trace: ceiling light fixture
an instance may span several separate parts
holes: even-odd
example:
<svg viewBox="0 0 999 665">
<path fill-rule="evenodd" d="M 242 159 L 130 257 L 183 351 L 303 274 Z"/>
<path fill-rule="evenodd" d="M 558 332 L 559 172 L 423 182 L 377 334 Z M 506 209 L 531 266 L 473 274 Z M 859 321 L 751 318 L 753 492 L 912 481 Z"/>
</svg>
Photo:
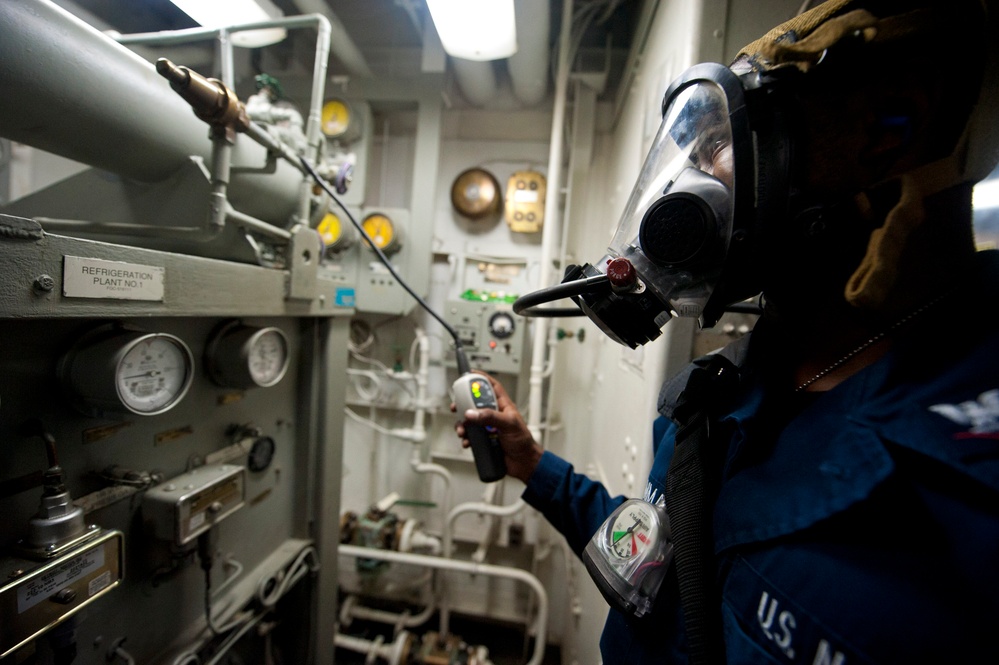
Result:
<svg viewBox="0 0 999 665">
<path fill-rule="evenodd" d="M 283 17 L 283 12 L 269 0 L 170 0 L 181 10 L 202 26 L 209 28 L 229 27 L 243 24 L 269 21 Z M 266 46 L 282 41 L 287 35 L 287 31 L 281 27 L 256 30 L 236 32 L 231 35 L 231 40 L 234 45 L 249 48 Z"/>
<path fill-rule="evenodd" d="M 517 50 L 516 30 L 514 16 L 514 0 L 427 0 L 428 7 L 445 52 L 456 58 L 481 61 L 501 59 L 513 55 Z"/>
</svg>

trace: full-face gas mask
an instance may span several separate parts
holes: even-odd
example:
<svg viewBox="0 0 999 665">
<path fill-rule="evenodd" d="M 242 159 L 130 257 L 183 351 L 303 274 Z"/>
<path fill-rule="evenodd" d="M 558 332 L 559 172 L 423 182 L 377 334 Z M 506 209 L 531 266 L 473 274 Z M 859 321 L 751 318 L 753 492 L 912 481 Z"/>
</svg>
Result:
<svg viewBox="0 0 999 665">
<path fill-rule="evenodd" d="M 633 348 L 659 337 L 661 327 L 673 316 L 696 317 L 704 327 L 714 325 L 726 306 L 756 294 L 760 286 L 747 268 L 753 259 L 751 249 L 762 210 L 772 215 L 770 201 L 787 201 L 788 142 L 780 110 L 772 106 L 772 92 L 757 73 L 740 76 L 722 65 L 708 63 L 692 67 L 670 86 L 663 101 L 663 120 L 624 211 L 606 256 L 596 263 L 569 267 L 561 286 L 526 296 L 514 306 L 526 315 L 545 315 L 549 310 L 535 306 L 557 297 L 572 297 L 583 312 L 614 340 Z M 561 308 L 556 316 L 569 313 Z"/>
<path fill-rule="evenodd" d="M 605 256 L 593 264 L 568 267 L 562 284 L 526 295 L 514 304 L 514 311 L 529 316 L 587 315 L 611 338 L 633 348 L 659 337 L 663 324 L 674 316 L 696 317 L 703 328 L 712 326 L 726 309 L 775 285 L 773 280 L 792 281 L 797 266 L 788 259 L 801 253 L 803 262 L 828 255 L 840 263 L 853 259 L 839 254 L 825 231 L 817 245 L 802 244 L 803 229 L 835 227 L 851 250 L 870 239 L 867 249 L 847 284 L 843 295 L 851 305 L 869 310 L 884 308 L 890 293 L 901 305 L 908 301 L 892 291 L 910 231 L 922 219 L 921 200 L 949 187 L 982 179 L 999 153 L 999 125 L 987 116 L 994 112 L 999 66 L 994 28 L 982 29 L 983 15 L 993 27 L 996 15 L 972 0 L 960 3 L 962 10 L 929 1 L 887 6 L 889 13 L 879 16 L 876 2 L 831 0 L 777 28 L 744 49 L 731 69 L 717 64 L 696 64 L 670 85 L 663 102 L 663 120 Z M 806 157 L 794 151 L 804 137 L 798 95 L 802 81 L 830 68 L 845 79 L 863 79 L 866 53 L 895 53 L 904 68 L 908 54 L 925 54 L 941 35 L 966 35 L 980 46 L 985 39 L 987 58 L 980 99 L 952 151 L 908 172 L 886 174 L 886 179 L 870 186 L 892 185 L 902 193 L 895 208 L 911 208 L 891 215 L 877 234 L 852 212 L 855 198 L 867 192 L 838 191 L 833 199 L 810 199 L 823 194 L 797 179 L 806 177 L 807 167 L 793 163 Z M 579 309 L 538 307 L 565 296 L 573 299 Z M 819 262 L 802 264 L 821 272 Z M 805 256 L 818 246 L 818 257 Z M 841 221 L 859 225 L 851 231 Z M 909 265 L 925 265 L 909 257 Z"/>
</svg>

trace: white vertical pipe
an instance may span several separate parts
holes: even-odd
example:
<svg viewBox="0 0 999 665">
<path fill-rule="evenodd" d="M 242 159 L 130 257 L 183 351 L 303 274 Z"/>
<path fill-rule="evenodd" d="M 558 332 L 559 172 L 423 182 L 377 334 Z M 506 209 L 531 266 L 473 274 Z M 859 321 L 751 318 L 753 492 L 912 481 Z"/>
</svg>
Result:
<svg viewBox="0 0 999 665">
<path fill-rule="evenodd" d="M 550 287 L 552 280 L 552 260 L 557 250 L 557 234 L 561 219 L 559 204 L 561 195 L 563 134 L 567 100 L 568 83 L 570 66 L 569 59 L 573 5 L 572 0 L 564 0 L 563 6 L 551 134 L 547 178 L 545 206 L 545 221 L 542 233 L 541 260 L 538 288 Z M 544 447 L 544 442 L 541 430 L 543 375 L 548 347 L 548 318 L 535 318 L 528 405 L 528 427 L 535 439 Z"/>
</svg>

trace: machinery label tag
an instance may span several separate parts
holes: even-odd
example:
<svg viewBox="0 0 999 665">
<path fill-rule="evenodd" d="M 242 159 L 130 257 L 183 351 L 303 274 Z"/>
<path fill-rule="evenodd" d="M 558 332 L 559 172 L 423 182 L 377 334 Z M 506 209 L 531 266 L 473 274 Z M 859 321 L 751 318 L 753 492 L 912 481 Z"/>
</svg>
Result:
<svg viewBox="0 0 999 665">
<path fill-rule="evenodd" d="M 64 256 L 63 295 L 67 297 L 116 299 L 153 301 L 163 301 L 164 297 L 165 267 L 152 266 L 116 261 L 70 256 Z"/>
<path fill-rule="evenodd" d="M 98 569 L 104 564 L 104 547 L 98 547 L 58 565 L 18 588 L 18 612 L 23 613 L 35 605 L 47 599 L 54 593 L 65 587 L 69 584 Z"/>
</svg>

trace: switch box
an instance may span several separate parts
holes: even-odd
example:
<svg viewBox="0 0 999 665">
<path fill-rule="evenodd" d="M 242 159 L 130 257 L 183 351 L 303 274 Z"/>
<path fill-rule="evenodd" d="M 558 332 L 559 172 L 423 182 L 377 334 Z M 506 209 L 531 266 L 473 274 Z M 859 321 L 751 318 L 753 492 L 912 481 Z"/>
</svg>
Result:
<svg viewBox="0 0 999 665">
<path fill-rule="evenodd" d="M 143 500 L 143 518 L 150 526 L 156 537 L 171 541 L 180 546 L 185 545 L 243 506 L 245 502 L 245 468 L 241 466 L 221 464 L 199 467 L 150 489 L 145 494 Z"/>
</svg>

